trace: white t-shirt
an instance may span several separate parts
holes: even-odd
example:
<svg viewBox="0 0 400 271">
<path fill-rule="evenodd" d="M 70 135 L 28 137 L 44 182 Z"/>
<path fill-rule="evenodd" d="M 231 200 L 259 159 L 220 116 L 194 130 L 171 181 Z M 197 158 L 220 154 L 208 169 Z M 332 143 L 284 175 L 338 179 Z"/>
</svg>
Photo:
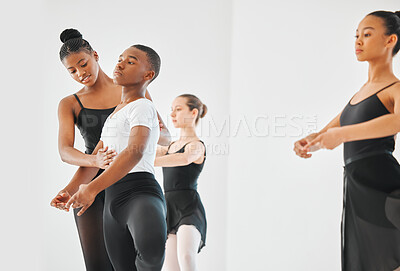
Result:
<svg viewBox="0 0 400 271">
<path fill-rule="evenodd" d="M 114 114 L 109 115 L 104 124 L 100 140 L 103 140 L 103 147 L 109 146 L 107 148 L 116 150 L 118 156 L 128 145 L 129 138 L 132 127 L 139 126 L 144 126 L 150 128 L 150 136 L 148 140 L 146 148 L 144 150 L 142 158 L 134 168 L 130 170 L 130 173 L 135 172 L 149 172 L 154 174 L 154 162 L 156 154 L 157 144 L 160 134 L 159 124 L 155 107 L 151 101 L 145 98 L 142 98 L 129 103 L 124 107 Z"/>
</svg>

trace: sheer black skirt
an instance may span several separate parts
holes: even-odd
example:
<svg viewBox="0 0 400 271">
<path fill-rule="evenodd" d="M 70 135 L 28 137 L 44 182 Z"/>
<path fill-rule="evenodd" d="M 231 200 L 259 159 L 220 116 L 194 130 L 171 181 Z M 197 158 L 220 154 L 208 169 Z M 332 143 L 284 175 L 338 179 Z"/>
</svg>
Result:
<svg viewBox="0 0 400 271">
<path fill-rule="evenodd" d="M 198 253 L 205 246 L 206 238 L 207 225 L 206 216 L 205 210 L 201 201 L 200 196 L 196 190 L 177 190 L 173 191 L 169 191 L 165 193 L 165 197 L 167 205 L 167 232 L 175 235 L 181 225 L 191 225 L 195 226 L 201 235 L 201 242 L 199 246 Z"/>
<path fill-rule="evenodd" d="M 342 271 L 390 271 L 394 270 L 400 266 L 400 166 L 397 161 L 391 154 L 385 153 L 378 154 L 366 154 L 356 158 L 354 161 L 347 161 L 344 171 L 344 188 L 342 226 Z"/>
</svg>

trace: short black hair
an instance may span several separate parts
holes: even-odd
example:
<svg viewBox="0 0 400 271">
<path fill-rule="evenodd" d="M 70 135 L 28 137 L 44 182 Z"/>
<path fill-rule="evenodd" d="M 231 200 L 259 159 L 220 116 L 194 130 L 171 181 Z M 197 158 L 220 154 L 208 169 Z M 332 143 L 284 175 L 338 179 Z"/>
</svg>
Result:
<svg viewBox="0 0 400 271">
<path fill-rule="evenodd" d="M 146 53 L 148 60 L 152 70 L 153 70 L 155 74 L 151 81 L 149 82 L 151 82 L 158 76 L 160 71 L 161 61 L 160 57 L 157 53 L 156 51 L 149 47 L 144 45 L 143 45 L 138 44 L 130 46 L 136 48 Z"/>
<path fill-rule="evenodd" d="M 60 35 L 60 39 L 63 43 L 63 44 L 60 49 L 59 55 L 61 61 L 66 57 L 72 53 L 77 53 L 81 51 L 85 51 L 89 54 L 90 54 L 94 51 L 89 43 L 89 42 L 82 38 L 82 35 L 78 30 L 74 29 L 65 29 Z"/>
<path fill-rule="evenodd" d="M 383 19 L 385 26 L 387 30 L 386 35 L 390 35 L 394 34 L 397 35 L 397 42 L 394 48 L 393 49 L 393 57 L 397 54 L 400 49 L 400 11 L 395 12 L 387 11 L 374 11 L 367 15 L 372 15 L 380 18 Z"/>
</svg>

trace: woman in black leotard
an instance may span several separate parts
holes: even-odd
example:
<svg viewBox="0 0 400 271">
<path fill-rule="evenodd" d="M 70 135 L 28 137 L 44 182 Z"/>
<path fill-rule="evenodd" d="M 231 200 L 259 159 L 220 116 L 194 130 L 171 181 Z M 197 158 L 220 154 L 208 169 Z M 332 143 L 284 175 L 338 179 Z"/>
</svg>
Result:
<svg viewBox="0 0 400 271">
<path fill-rule="evenodd" d="M 196 259 L 197 254 L 205 244 L 207 223 L 204 208 L 197 190 L 197 180 L 204 166 L 206 154 L 204 143 L 197 137 L 195 129 L 199 119 L 205 116 L 207 108 L 195 95 L 185 94 L 177 97 L 173 102 L 171 115 L 173 123 L 176 128 L 180 128 L 180 138 L 167 147 L 159 147 L 157 151 L 157 156 L 154 165 L 163 167 L 165 197 L 167 204 L 167 222 L 168 236 L 166 248 L 166 259 L 163 269 L 167 271 L 177 271 L 182 270 L 189 271 L 193 271 L 197 270 Z"/>
<path fill-rule="evenodd" d="M 310 151 L 314 151 L 325 148 L 333 149 L 344 142 L 344 195 L 342 225 L 342 270 L 349 271 L 392 271 L 400 267 L 400 166 L 392 154 L 395 142 L 394 137 L 400 130 L 400 83 L 393 73 L 392 68 L 393 56 L 400 50 L 400 21 L 399 12 L 376 11 L 368 15 L 361 21 L 357 30 L 355 48 L 358 61 L 368 61 L 369 65 L 368 81 L 350 100 L 340 114 L 318 133 L 314 133 L 296 142 L 294 149 L 297 155 L 304 158 L 311 157 Z"/>
<path fill-rule="evenodd" d="M 98 55 L 77 30 L 67 29 L 61 33 L 60 39 L 64 43 L 60 50 L 60 59 L 75 80 L 85 86 L 80 91 L 63 99 L 59 105 L 59 151 L 63 161 L 71 164 L 80 166 L 101 168 L 96 175 L 99 175 L 117 153 L 106 148 L 95 153 L 93 151 L 99 140 L 104 123 L 121 99 L 121 87 L 114 84 L 112 80 L 103 72 L 98 63 Z M 100 192 L 92 205 L 83 216 L 77 216 L 78 209 L 73 210 L 87 270 L 92 271 L 113 270 L 105 248 L 103 234 L 103 224 L 104 192 Z M 60 209 L 64 209 L 66 203 L 73 193 L 66 187 L 52 200 L 51 205 Z M 77 126 L 85 142 L 86 149 L 84 153 L 74 148 L 75 125 Z M 164 127 L 159 144 L 168 144 L 168 130 Z M 146 97 L 151 99 L 147 92 Z M 162 122 L 160 117 L 160 127 Z"/>
</svg>

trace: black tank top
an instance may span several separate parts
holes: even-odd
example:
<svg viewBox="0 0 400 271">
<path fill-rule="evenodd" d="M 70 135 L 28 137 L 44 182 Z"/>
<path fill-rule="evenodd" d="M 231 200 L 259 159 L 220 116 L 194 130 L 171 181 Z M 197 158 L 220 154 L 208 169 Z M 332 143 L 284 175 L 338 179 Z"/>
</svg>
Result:
<svg viewBox="0 0 400 271">
<path fill-rule="evenodd" d="M 377 94 L 387 88 L 388 88 L 398 82 L 397 81 L 381 89 L 374 94 L 370 96 L 358 103 L 353 105 L 349 102 L 343 110 L 340 117 L 340 126 L 356 124 L 368 121 L 386 114 L 390 114 L 390 113 L 378 97 Z M 393 152 L 395 143 L 394 139 L 394 135 L 386 137 L 353 141 L 344 143 L 344 158 L 345 162 L 349 158 L 358 155 L 370 152 L 383 151 Z"/>
<path fill-rule="evenodd" d="M 85 142 L 86 151 L 84 152 L 87 154 L 91 154 L 95 148 L 100 138 L 103 126 L 108 116 L 113 112 L 116 107 L 111 108 L 107 109 L 92 109 L 84 107 L 76 94 L 74 95 L 80 105 L 81 109 L 78 115 L 75 119 L 75 123 L 79 130 Z"/>
<path fill-rule="evenodd" d="M 163 183 L 165 192 L 173 191 L 178 190 L 197 190 L 197 181 L 200 174 L 204 166 L 205 161 L 206 157 L 206 151 L 205 156 L 203 162 L 200 164 L 192 163 L 188 165 L 183 166 L 169 167 L 163 167 L 163 173 L 164 181 Z M 183 153 L 185 146 L 192 142 L 187 142 L 182 148 L 174 153 Z M 172 142 L 168 148 L 167 155 L 170 147 L 172 144 Z M 204 145 L 204 142 L 200 141 L 203 145 Z"/>
</svg>

